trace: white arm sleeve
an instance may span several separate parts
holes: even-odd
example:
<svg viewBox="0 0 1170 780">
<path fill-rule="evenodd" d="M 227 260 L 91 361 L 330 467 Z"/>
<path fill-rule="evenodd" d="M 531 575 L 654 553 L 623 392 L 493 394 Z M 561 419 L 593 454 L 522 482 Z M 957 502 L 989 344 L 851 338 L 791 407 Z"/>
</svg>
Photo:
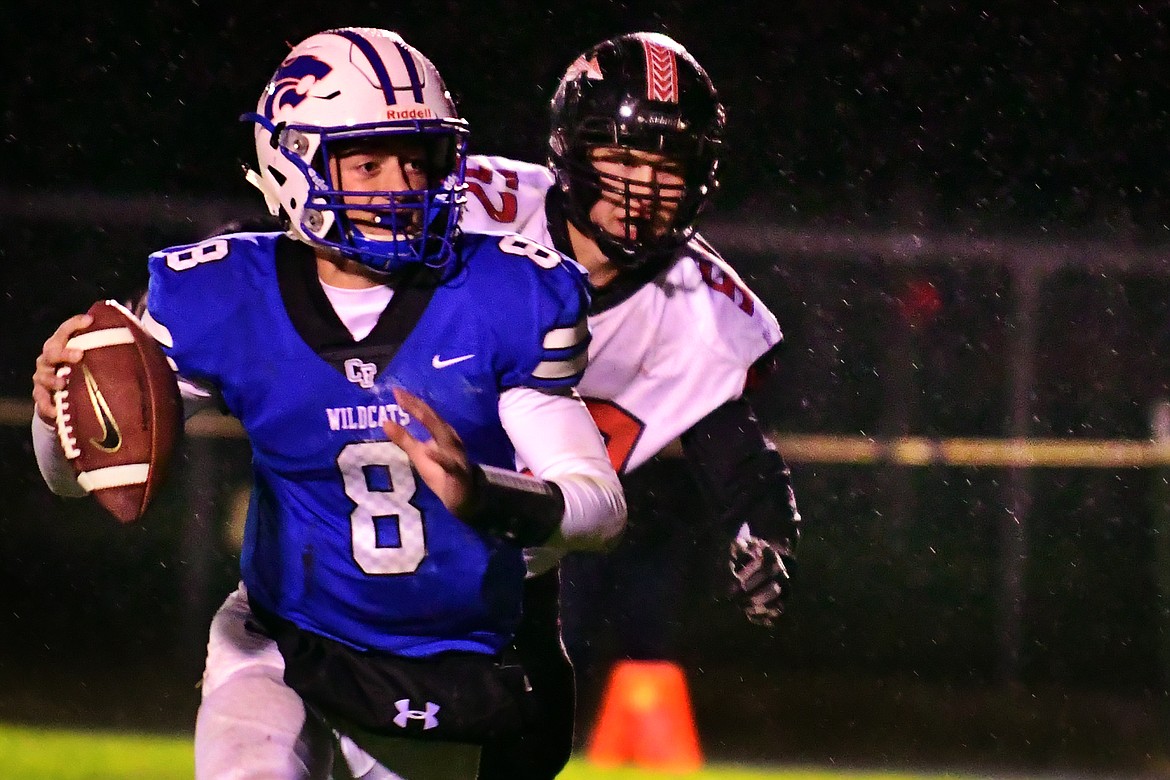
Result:
<svg viewBox="0 0 1170 780">
<path fill-rule="evenodd" d="M 602 550 L 612 545 L 624 530 L 626 519 L 626 503 L 620 483 L 606 453 L 603 441 L 585 405 L 575 392 L 556 393 L 521 387 L 505 391 L 500 397 L 499 408 L 501 422 L 516 450 L 519 461 L 537 477 L 556 483 L 564 496 L 565 510 L 560 529 L 547 544 L 561 554 L 569 550 Z"/>
<path fill-rule="evenodd" d="M 36 460 L 43 479 L 52 492 L 63 497 L 80 497 L 86 495 L 86 491 L 78 484 L 74 470 L 66 457 L 60 443 L 57 432 L 54 426 L 42 419 L 40 415 L 34 412 L 32 422 L 32 438 Z"/>
</svg>

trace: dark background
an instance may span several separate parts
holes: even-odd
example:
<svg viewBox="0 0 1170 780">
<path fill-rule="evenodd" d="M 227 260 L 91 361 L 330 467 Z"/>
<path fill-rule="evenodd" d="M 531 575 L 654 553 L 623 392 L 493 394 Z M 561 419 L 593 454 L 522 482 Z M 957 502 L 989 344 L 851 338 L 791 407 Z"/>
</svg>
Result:
<svg viewBox="0 0 1170 780">
<path fill-rule="evenodd" d="M 3 82 L 5 184 L 41 188 L 82 186 L 117 191 L 243 193 L 234 161 L 249 154 L 250 134 L 235 118 L 255 105 L 260 90 L 292 43 L 329 26 L 366 24 L 394 28 L 435 62 L 474 128 L 474 149 L 538 159 L 543 152 L 545 102 L 575 53 L 610 35 L 641 29 L 668 32 L 684 44 L 708 69 L 729 107 L 730 139 L 724 178 L 724 207 L 764 204 L 783 220 L 825 217 L 888 221 L 899 217 L 898 192 L 915 190 L 928 217 L 998 226 L 1080 228 L 1133 223 L 1156 234 L 1164 229 L 1169 6 L 1164 2 L 974 2 L 918 3 L 797 0 L 773 4 L 746 2 L 431 2 L 229 3 L 207 2 L 128 3 L 120 10 L 101 4 L 65 3 L 49 14 L 32 2 L 13 2 L 3 31 L 7 78 Z"/>
<path fill-rule="evenodd" d="M 613 34 L 643 29 L 673 34 L 707 67 L 729 109 L 729 140 L 715 217 L 764 228 L 1031 241 L 1153 251 L 1167 244 L 1168 3 L 1017 2 L 547 3 L 339 2 L 325 4 L 161 3 L 130 5 L 8 3 L 0 43 L 6 78 L 0 80 L 0 291 L 0 395 L 26 398 L 34 357 L 55 324 L 100 297 L 125 295 L 144 282 L 146 252 L 202 235 L 208 218 L 186 203 L 259 204 L 238 166 L 251 158 L 251 129 L 238 122 L 291 44 L 328 26 L 364 24 L 394 28 L 435 62 L 473 127 L 472 151 L 541 159 L 546 105 L 558 77 L 579 50 Z M 1019 663 L 1004 672 L 997 604 L 1011 473 L 997 468 L 794 465 L 794 478 L 807 525 L 794 604 L 779 630 L 755 631 L 712 594 L 719 545 L 701 532 L 691 534 L 677 625 L 679 657 L 689 672 L 705 748 L 722 759 L 1160 772 L 1167 766 L 1167 609 L 1161 590 L 1166 475 L 1154 469 L 1045 469 L 1033 473 Z M 119 528 L 87 502 L 65 502 L 48 495 L 33 467 L 26 426 L 0 426 L 0 717 L 23 721 L 184 730 L 192 724 L 206 620 L 237 574 L 227 527 L 233 493 L 246 477 L 246 448 L 238 441 L 191 439 L 166 494 L 139 525 Z M 727 252 L 783 324 L 789 346 L 783 369 L 759 405 L 766 424 L 779 430 L 856 435 L 1004 436 L 1014 432 L 1008 386 L 1016 266 L 1029 263 L 1028 253 L 971 259 L 942 252 L 905 263 L 882 253 L 844 251 L 814 258 L 780 242 L 771 250 Z M 1147 437 L 1149 404 L 1167 395 L 1170 276 L 1162 263 L 1138 269 L 1099 263 L 1053 270 L 1041 284 L 1031 436 Z M 128 211 L 94 216 L 86 203 L 125 197 Z M 145 199 L 159 207 L 159 219 L 144 225 L 129 204 Z M 598 691 L 585 688 L 585 718 Z"/>
</svg>

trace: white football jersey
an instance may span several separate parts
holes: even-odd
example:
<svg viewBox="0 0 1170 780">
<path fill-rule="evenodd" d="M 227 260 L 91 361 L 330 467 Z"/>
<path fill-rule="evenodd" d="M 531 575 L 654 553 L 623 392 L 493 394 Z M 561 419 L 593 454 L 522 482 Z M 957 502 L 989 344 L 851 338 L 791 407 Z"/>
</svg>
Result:
<svg viewBox="0 0 1170 780">
<path fill-rule="evenodd" d="M 578 387 L 605 439 L 613 465 L 620 472 L 630 471 L 655 455 L 715 408 L 742 395 L 750 366 L 783 338 L 775 318 L 732 269 L 698 236 L 676 251 L 675 262 L 626 300 L 588 319 L 592 333 L 588 366 Z M 468 158 L 467 173 L 470 195 L 460 225 L 468 232 L 512 231 L 553 247 L 545 210 L 545 197 L 555 178 L 547 167 L 500 157 L 475 155 Z"/>
</svg>

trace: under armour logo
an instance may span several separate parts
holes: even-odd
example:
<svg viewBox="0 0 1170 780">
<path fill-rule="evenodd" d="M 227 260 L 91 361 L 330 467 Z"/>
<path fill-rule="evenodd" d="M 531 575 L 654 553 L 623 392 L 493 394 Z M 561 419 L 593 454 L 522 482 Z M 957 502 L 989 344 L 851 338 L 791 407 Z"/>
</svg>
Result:
<svg viewBox="0 0 1170 780">
<path fill-rule="evenodd" d="M 345 374 L 348 380 L 359 385 L 363 388 L 369 388 L 373 386 L 375 378 L 377 374 L 377 368 L 375 364 L 364 362 L 357 358 L 346 359 L 344 363 Z"/>
<path fill-rule="evenodd" d="M 405 729 L 410 720 L 423 720 L 423 729 L 428 730 L 438 726 L 437 714 L 441 707 L 433 702 L 426 702 L 424 710 L 410 710 L 410 699 L 401 699 L 394 702 L 398 713 L 392 721 L 399 727 Z"/>
</svg>

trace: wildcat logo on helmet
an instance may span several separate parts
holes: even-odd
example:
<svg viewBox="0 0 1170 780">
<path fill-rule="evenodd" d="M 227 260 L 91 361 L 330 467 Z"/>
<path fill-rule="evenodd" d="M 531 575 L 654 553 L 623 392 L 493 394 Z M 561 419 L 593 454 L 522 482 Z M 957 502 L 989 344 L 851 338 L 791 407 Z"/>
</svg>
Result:
<svg viewBox="0 0 1170 780">
<path fill-rule="evenodd" d="M 305 100 L 307 93 L 315 83 L 332 71 L 332 67 L 313 56 L 303 55 L 290 58 L 284 61 L 274 75 L 266 90 L 268 95 L 264 105 L 265 118 L 272 119 L 276 110 L 287 106 L 295 107 Z"/>
</svg>

